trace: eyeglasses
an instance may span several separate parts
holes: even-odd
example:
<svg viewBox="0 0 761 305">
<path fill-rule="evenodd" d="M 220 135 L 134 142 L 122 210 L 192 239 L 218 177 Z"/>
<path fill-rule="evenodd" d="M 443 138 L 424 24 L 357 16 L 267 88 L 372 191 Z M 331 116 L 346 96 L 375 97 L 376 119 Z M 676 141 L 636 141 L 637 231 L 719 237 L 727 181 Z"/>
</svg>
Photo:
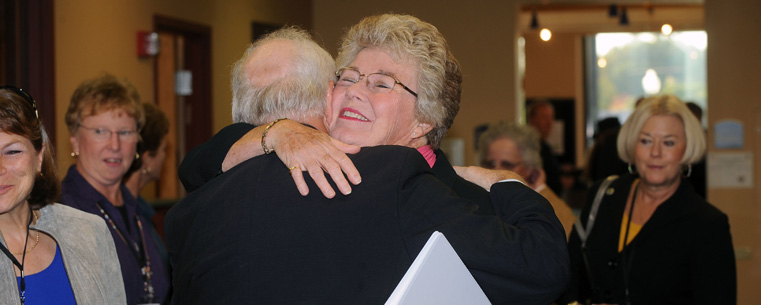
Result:
<svg viewBox="0 0 761 305">
<path fill-rule="evenodd" d="M 92 132 L 94 139 L 102 142 L 110 140 L 113 134 L 116 133 L 119 140 L 126 141 L 138 141 L 138 134 L 136 130 L 124 130 L 114 131 L 104 128 L 93 128 L 84 126 L 79 123 L 79 127 L 83 128 Z"/>
<path fill-rule="evenodd" d="M 366 85 L 371 92 L 376 93 L 387 93 L 392 91 L 397 83 L 404 89 L 417 98 L 418 94 L 409 88 L 394 77 L 390 75 L 379 73 L 363 74 L 353 67 L 345 67 L 336 71 L 335 74 L 337 78 L 336 86 L 349 87 L 358 82 L 364 77 L 366 77 Z"/>
<path fill-rule="evenodd" d="M 32 96 L 30 94 L 23 90 L 19 88 L 12 86 L 0 86 L 0 90 L 8 90 L 13 92 L 19 96 L 20 96 L 27 102 L 31 105 L 35 113 L 36 118 L 39 120 L 39 116 L 36 103 Z"/>
<path fill-rule="evenodd" d="M 500 161 L 489 160 L 486 160 L 482 161 L 481 166 L 488 169 L 497 169 L 497 168 L 509 170 L 513 170 L 522 164 L 524 162 L 515 162 L 515 163 L 508 161 L 504 160 Z"/>
</svg>

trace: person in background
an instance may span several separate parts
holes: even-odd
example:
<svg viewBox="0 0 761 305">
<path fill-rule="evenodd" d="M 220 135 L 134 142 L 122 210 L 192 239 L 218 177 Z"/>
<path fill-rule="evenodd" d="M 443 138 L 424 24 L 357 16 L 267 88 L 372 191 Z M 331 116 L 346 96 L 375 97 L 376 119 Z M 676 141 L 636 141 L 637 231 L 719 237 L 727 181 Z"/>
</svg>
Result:
<svg viewBox="0 0 761 305">
<path fill-rule="evenodd" d="M 150 232 L 165 266 L 169 266 L 168 255 L 166 248 L 161 237 L 156 230 L 151 220 L 155 214 L 155 209 L 140 195 L 140 191 L 149 183 L 159 180 L 166 154 L 167 141 L 166 137 L 169 131 L 169 121 L 165 114 L 153 103 L 143 103 L 145 118 L 145 125 L 141 130 L 136 152 L 140 155 L 140 158 L 135 160 L 123 178 L 123 182 L 132 195 L 137 198 L 138 208 L 138 212 L 148 221 L 143 224 Z"/>
<path fill-rule="evenodd" d="M 563 191 L 560 179 L 560 169 L 558 160 L 547 141 L 553 128 L 555 116 L 554 108 L 550 102 L 541 100 L 533 101 L 528 107 L 527 112 L 527 123 L 538 131 L 540 138 L 540 153 L 542 160 L 542 166 L 546 176 L 547 185 L 557 194 L 561 194 Z"/>
<path fill-rule="evenodd" d="M 587 167 L 585 173 L 587 184 L 588 186 L 597 181 L 605 178 L 611 175 L 622 175 L 626 173 L 627 169 L 627 164 L 618 157 L 616 141 L 621 125 L 617 117 L 608 117 L 597 122 L 597 130 L 594 137 L 594 143 L 590 151 L 587 161 Z"/>
<path fill-rule="evenodd" d="M 619 157 L 631 165 L 632 173 L 616 179 L 607 188 L 594 218 L 589 213 L 592 205 L 588 202 L 581 215 L 581 226 L 586 229 L 585 247 L 575 227 L 569 242 L 572 276 L 568 291 L 560 300 L 559 305 L 573 301 L 599 303 L 634 304 L 736 304 L 736 268 L 728 217 L 698 194 L 684 177 L 691 165 L 703 157 L 706 147 L 705 135 L 697 119 L 689 111 L 683 102 L 673 96 L 665 95 L 646 98 L 634 111 L 622 127 L 617 140 Z M 590 190 L 588 198 L 594 198 L 600 186 L 600 181 Z M 592 219 L 596 221 L 589 232 L 587 223 Z"/>
<path fill-rule="evenodd" d="M 74 91 L 64 119 L 70 133 L 70 140 L 76 162 L 69 169 L 62 183 L 61 203 L 102 217 L 107 224 L 115 242 L 127 297 L 127 304 L 162 303 L 169 288 L 169 277 L 152 236 L 142 224 L 149 222 L 138 212 L 137 200 L 122 183 L 123 177 L 137 156 L 136 150 L 140 129 L 144 123 L 144 111 L 139 95 L 132 85 L 108 74 L 84 82 Z"/>
<path fill-rule="evenodd" d="M 502 122 L 491 126 L 479 138 L 479 153 L 482 167 L 490 169 L 507 170 L 512 171 L 523 177 L 530 187 L 547 199 L 552 205 L 556 215 L 562 224 L 566 232 L 566 238 L 570 233 L 576 218 L 569 206 L 546 185 L 545 175 L 542 169 L 542 161 L 539 153 L 540 147 L 540 141 L 538 133 L 532 128 L 511 123 Z"/>
<path fill-rule="evenodd" d="M 104 222 L 98 217 L 55 202 L 60 192 L 60 184 L 56 173 L 51 143 L 39 118 L 35 100 L 28 93 L 21 89 L 9 86 L 0 86 L 0 251 L 0 304 L 125 304 L 126 298 L 114 242 Z"/>
<path fill-rule="evenodd" d="M 687 176 L 689 180 L 692 184 L 696 192 L 704 198 L 707 198 L 707 171 L 706 158 L 704 157 L 699 161 L 693 164 L 691 173 Z M 697 118 L 698 122 L 702 122 L 703 115 L 703 111 L 700 106 L 693 102 L 685 102 L 690 111 Z"/>
</svg>

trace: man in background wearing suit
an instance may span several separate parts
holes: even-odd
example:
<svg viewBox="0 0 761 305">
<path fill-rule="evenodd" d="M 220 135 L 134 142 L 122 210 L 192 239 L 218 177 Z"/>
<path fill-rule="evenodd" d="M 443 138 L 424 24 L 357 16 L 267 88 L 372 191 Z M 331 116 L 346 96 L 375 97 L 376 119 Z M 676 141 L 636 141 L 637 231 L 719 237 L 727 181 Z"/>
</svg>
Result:
<svg viewBox="0 0 761 305">
<path fill-rule="evenodd" d="M 546 184 L 557 194 L 562 194 L 563 190 L 560 181 L 560 168 L 559 163 L 551 147 L 547 142 L 553 127 L 554 123 L 555 114 L 553 105 L 549 101 L 539 100 L 529 104 L 527 111 L 527 123 L 538 131 L 541 139 L 540 144 L 540 153 L 542 160 L 543 169 L 546 176 Z"/>
<path fill-rule="evenodd" d="M 349 158 L 364 177 L 348 197 L 340 194 L 330 200 L 317 191 L 303 197 L 296 188 L 288 168 L 273 154 L 266 154 L 243 162 L 196 190 L 171 209 L 166 220 L 167 244 L 173 269 L 174 304 L 379 304 L 386 300 L 432 233 L 438 230 L 445 235 L 493 304 L 548 304 L 564 289 L 568 275 L 568 261 L 563 230 L 550 205 L 538 194 L 514 179 L 493 184 L 490 192 L 497 216 L 474 215 L 475 205 L 458 197 L 431 174 L 429 165 L 415 149 L 398 146 L 366 147 Z M 305 31 L 285 27 L 252 44 L 241 60 L 242 72 L 252 90 L 251 99 L 235 101 L 249 106 L 234 107 L 235 111 L 252 111 L 252 125 L 288 117 L 323 131 L 325 95 L 330 96 L 333 77 L 330 55 L 311 40 Z M 293 103 L 315 110 L 307 113 L 291 111 Z M 316 86 L 325 94 L 308 93 L 305 84 Z M 304 176 L 310 188 L 316 188 L 314 181 Z M 306 71 L 321 71 L 319 79 Z"/>
</svg>

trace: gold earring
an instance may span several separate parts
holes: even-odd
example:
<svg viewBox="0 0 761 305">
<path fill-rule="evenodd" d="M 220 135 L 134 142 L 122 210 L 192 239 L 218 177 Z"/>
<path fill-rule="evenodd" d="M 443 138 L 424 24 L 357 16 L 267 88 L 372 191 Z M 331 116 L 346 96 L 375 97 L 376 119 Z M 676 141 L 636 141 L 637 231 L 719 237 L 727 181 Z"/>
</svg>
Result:
<svg viewBox="0 0 761 305">
<path fill-rule="evenodd" d="M 79 153 L 77 152 L 73 152 L 70 154 L 72 155 L 70 156 L 75 158 L 79 156 Z"/>
<path fill-rule="evenodd" d="M 140 158 L 140 154 L 138 153 L 136 153 L 135 158 L 135 160 L 139 160 Z"/>
</svg>

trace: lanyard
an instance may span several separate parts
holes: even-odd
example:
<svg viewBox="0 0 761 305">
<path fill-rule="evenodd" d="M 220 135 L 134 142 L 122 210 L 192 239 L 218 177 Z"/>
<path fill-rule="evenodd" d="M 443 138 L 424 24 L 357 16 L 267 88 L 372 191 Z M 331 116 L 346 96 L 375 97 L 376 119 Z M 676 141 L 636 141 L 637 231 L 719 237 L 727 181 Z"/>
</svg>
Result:
<svg viewBox="0 0 761 305">
<path fill-rule="evenodd" d="M 19 292 L 20 301 L 22 305 L 25 303 L 25 288 L 24 265 L 27 247 L 30 227 L 34 217 L 30 208 L 30 215 L 29 220 L 26 231 L 26 237 L 22 254 L 22 260 L 20 264 L 16 258 L 15 258 L 5 246 L 0 243 L 0 249 L 12 262 L 15 266 L 19 268 L 21 276 L 20 275 Z"/>
<path fill-rule="evenodd" d="M 150 304 L 154 297 L 154 289 L 152 285 L 152 274 L 149 255 L 147 250 L 143 227 L 141 221 L 137 215 L 135 215 L 136 222 L 140 235 L 140 242 L 142 246 L 143 254 L 142 256 L 143 260 L 140 259 L 140 250 L 141 246 L 136 242 L 130 243 L 126 237 L 129 236 L 120 230 L 115 224 L 113 220 L 101 205 L 100 202 L 96 202 L 96 205 L 99 209 L 102 215 L 124 243 L 132 250 L 130 252 L 138 263 L 142 265 L 141 270 L 143 277 L 145 297 Z"/>
<path fill-rule="evenodd" d="M 633 211 L 636 200 L 637 192 L 639 184 L 638 182 L 635 186 L 629 211 L 629 215 L 626 226 L 626 230 L 624 236 L 624 246 L 621 252 L 622 262 L 623 268 L 622 268 L 624 280 L 625 292 L 625 301 L 627 305 L 631 304 L 629 290 L 629 282 L 628 273 L 634 254 L 633 243 L 631 246 L 630 251 L 631 256 L 627 258 L 626 251 L 627 243 L 630 229 L 630 225 L 633 217 Z"/>
</svg>

